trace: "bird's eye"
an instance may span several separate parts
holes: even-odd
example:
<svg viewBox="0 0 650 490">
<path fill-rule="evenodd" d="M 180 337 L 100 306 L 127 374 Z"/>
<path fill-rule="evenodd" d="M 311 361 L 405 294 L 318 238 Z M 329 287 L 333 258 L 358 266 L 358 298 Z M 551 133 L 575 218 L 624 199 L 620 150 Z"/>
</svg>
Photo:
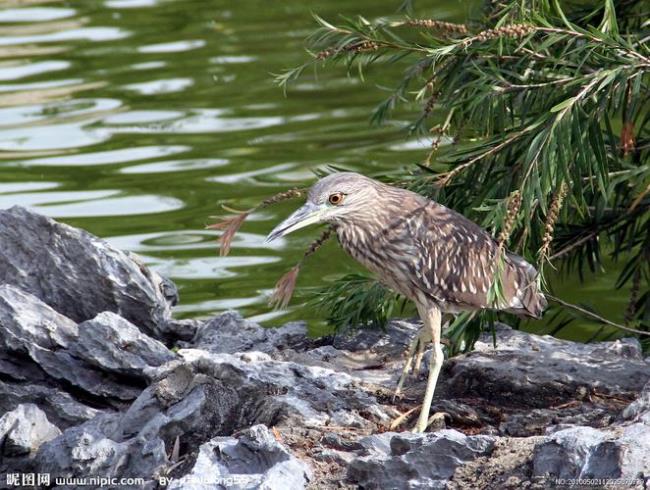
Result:
<svg viewBox="0 0 650 490">
<path fill-rule="evenodd" d="M 334 193 L 329 196 L 328 200 L 330 204 L 334 205 L 338 205 L 342 203 L 343 199 L 343 194 L 341 193 Z"/>
</svg>

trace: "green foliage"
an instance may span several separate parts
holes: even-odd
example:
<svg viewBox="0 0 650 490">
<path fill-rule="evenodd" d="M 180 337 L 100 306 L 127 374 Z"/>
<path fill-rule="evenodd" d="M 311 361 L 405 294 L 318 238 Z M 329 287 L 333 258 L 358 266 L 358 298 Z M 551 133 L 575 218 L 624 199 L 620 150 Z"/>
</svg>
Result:
<svg viewBox="0 0 650 490">
<path fill-rule="evenodd" d="M 460 211 L 492 231 L 506 245 L 543 270 L 547 263 L 570 275 L 599 270 L 607 257 L 624 264 L 616 287 L 630 289 L 630 300 L 626 312 L 626 324 L 650 331 L 650 113 L 649 109 L 650 49 L 647 43 L 650 24 L 642 2 L 603 0 L 561 8 L 556 0 L 520 0 L 506 3 L 488 2 L 481 19 L 462 26 L 408 18 L 342 19 L 335 24 L 316 17 L 320 28 L 307 40 L 314 57 L 306 63 L 277 77 L 283 87 L 301 75 L 307 66 L 341 62 L 362 76 L 370 64 L 401 63 L 406 68 L 388 98 L 379 104 L 370 119 L 377 124 L 385 123 L 400 104 L 415 112 L 408 129 L 415 134 L 434 134 L 434 144 L 421 163 L 392 181 L 422 193 Z M 346 278 L 319 296 L 333 323 L 386 321 L 396 299 L 380 287 Z M 455 340 L 470 343 L 477 332 L 466 322 L 455 323 Z M 510 216 L 507 205 L 514 192 L 521 196 L 521 205 Z M 402 8 L 410 13 L 414 2 L 406 1 Z"/>
<path fill-rule="evenodd" d="M 396 309 L 398 313 L 403 313 L 406 305 L 405 300 L 373 279 L 359 274 L 349 274 L 335 282 L 330 286 L 317 293 L 314 302 L 316 306 L 323 309 L 329 324 L 333 326 L 336 331 L 363 326 L 383 328 Z"/>
</svg>

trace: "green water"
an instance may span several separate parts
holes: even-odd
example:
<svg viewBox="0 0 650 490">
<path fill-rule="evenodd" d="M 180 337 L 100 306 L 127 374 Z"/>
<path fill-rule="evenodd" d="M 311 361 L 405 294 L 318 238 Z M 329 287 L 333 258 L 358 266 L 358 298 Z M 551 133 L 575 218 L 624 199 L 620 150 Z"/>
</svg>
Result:
<svg viewBox="0 0 650 490">
<path fill-rule="evenodd" d="M 298 285 L 300 289 L 289 311 L 270 312 L 267 297 L 277 278 L 293 265 L 317 231 L 305 231 L 270 246 L 263 243 L 266 233 L 297 204 L 287 203 L 255 214 L 243 227 L 229 257 L 218 257 L 214 233 L 203 230 L 224 203 L 243 209 L 276 192 L 313 181 L 312 170 L 330 163 L 371 174 L 421 161 L 429 142 L 409 139 L 397 123 L 380 129 L 369 126 L 369 111 L 386 94 L 376 85 L 389 84 L 400 73 L 400 66 L 370 70 L 366 85 L 339 68 L 321 71 L 317 79 L 309 74 L 291 88 L 287 98 L 272 82 L 270 74 L 298 64 L 306 58 L 303 41 L 313 28 L 312 11 L 326 18 L 362 14 L 370 18 L 394 13 L 400 0 L 366 1 L 245 0 L 241 1 L 96 0 L 72 1 L 5 0 L 0 6 L 0 209 L 19 204 L 97 234 L 116 246 L 139 253 L 150 266 L 178 283 L 182 300 L 175 313 L 179 317 L 202 317 L 230 308 L 270 325 L 298 318 L 308 320 L 315 332 L 321 324 L 318 313 L 300 305 L 311 289 L 358 268 L 331 242 L 304 266 Z M 569 299 L 597 301 L 601 311 L 618 310 L 626 299 L 613 294 L 610 276 L 600 274 L 581 287 L 577 281 L 563 283 L 561 290 Z M 446 0 L 421 13 L 443 20 L 463 21 L 469 13 L 469 2 Z M 594 327 L 577 325 L 563 335 L 582 337 Z M 543 323 L 528 327 L 543 330 Z"/>
</svg>

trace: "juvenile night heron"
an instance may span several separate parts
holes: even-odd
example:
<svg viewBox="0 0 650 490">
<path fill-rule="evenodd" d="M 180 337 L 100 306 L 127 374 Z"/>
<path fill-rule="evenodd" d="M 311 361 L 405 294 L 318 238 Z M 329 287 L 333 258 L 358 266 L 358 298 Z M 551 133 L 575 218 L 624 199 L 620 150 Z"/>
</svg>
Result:
<svg viewBox="0 0 650 490">
<path fill-rule="evenodd" d="M 410 346 L 408 356 L 397 390 L 401 389 L 405 377 L 414 359 L 419 370 L 423 344 L 432 340 L 433 347 L 425 395 L 415 432 L 423 432 L 427 428 L 432 399 L 443 360 L 443 354 L 440 342 L 442 314 L 485 309 L 495 309 L 532 317 L 540 317 L 546 305 L 546 299 L 537 286 L 537 271 L 520 256 L 504 252 L 500 278 L 502 293 L 496 304 L 490 302 L 488 293 L 494 281 L 499 247 L 495 240 L 483 229 L 457 212 L 413 192 L 384 184 L 356 173 L 332 174 L 320 180 L 310 190 L 306 203 L 273 230 L 268 237 L 270 241 L 311 224 L 326 223 L 332 225 L 344 250 L 376 275 L 381 282 L 414 302 L 424 325 Z"/>
</svg>

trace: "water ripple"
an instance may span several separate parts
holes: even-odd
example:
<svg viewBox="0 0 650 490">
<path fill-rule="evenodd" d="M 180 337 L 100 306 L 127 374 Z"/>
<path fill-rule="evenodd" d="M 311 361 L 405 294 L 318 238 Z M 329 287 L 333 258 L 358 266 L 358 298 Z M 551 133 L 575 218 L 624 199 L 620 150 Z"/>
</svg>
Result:
<svg viewBox="0 0 650 490">
<path fill-rule="evenodd" d="M 166 93 L 180 92 L 193 85 L 194 81 L 190 78 L 175 78 L 171 79 L 165 79 L 126 85 L 123 87 L 144 95 L 165 94 Z"/>
<path fill-rule="evenodd" d="M 57 60 L 50 60 L 48 61 L 34 62 L 11 66 L 1 66 L 0 75 L 0 80 L 4 81 L 11 80 L 15 80 L 32 76 L 48 72 L 64 70 L 70 67 L 71 63 L 67 61 Z"/>
<path fill-rule="evenodd" d="M 5 46 L 32 43 L 61 42 L 63 41 L 82 40 L 97 42 L 108 41 L 126 38 L 131 34 L 129 32 L 118 28 L 108 27 L 90 27 L 86 28 L 81 28 L 45 34 L 38 34 L 26 36 L 4 36 L 0 37 L 0 45 Z"/>
<path fill-rule="evenodd" d="M 0 22 L 6 23 L 23 22 L 39 22 L 56 20 L 73 16 L 77 13 L 74 9 L 64 8 L 32 7 L 28 8 L 6 9 L 0 11 Z"/>
<path fill-rule="evenodd" d="M 164 161 L 138 165 L 134 165 L 121 169 L 120 173 L 127 174 L 139 174 L 156 173 L 179 172 L 198 170 L 202 170 L 224 166 L 228 164 L 230 160 L 224 159 L 193 159 L 191 160 L 186 160 Z"/>
<path fill-rule="evenodd" d="M 206 42 L 203 40 L 184 40 L 174 42 L 155 44 L 139 47 L 138 51 L 142 53 L 167 53 L 182 52 L 197 49 L 205 46 Z"/>
<path fill-rule="evenodd" d="M 188 151 L 191 147 L 181 145 L 169 146 L 162 146 L 147 146 L 89 153 L 32 159 L 24 161 L 25 165 L 77 166 L 94 165 L 99 165 L 130 162 L 134 161 L 157 158 Z"/>
<path fill-rule="evenodd" d="M 83 126 L 94 122 L 91 120 L 84 123 L 75 123 L 41 126 L 34 126 L 3 130 L 0 134 L 0 150 L 13 151 L 51 150 L 82 147 L 97 144 L 110 138 L 110 133 L 102 129 L 92 129 Z"/>
<path fill-rule="evenodd" d="M 277 116 L 235 117 L 227 117 L 228 111 L 221 109 L 191 109 L 186 117 L 167 122 L 157 123 L 153 125 L 146 125 L 127 127 L 116 127 L 111 129 L 114 133 L 123 132 L 152 133 L 174 133 L 178 134 L 189 133 L 230 132 L 264 128 L 283 124 L 284 118 Z"/>
<path fill-rule="evenodd" d="M 8 208 L 14 205 L 19 205 L 32 208 L 39 212 L 52 217 L 89 217 L 112 216 L 124 216 L 157 213 L 175 210 L 183 207 L 182 201 L 172 198 L 155 195 L 121 196 L 121 190 L 102 190 L 100 191 L 63 191 L 28 193 L 0 195 L 0 209 Z"/>
</svg>

